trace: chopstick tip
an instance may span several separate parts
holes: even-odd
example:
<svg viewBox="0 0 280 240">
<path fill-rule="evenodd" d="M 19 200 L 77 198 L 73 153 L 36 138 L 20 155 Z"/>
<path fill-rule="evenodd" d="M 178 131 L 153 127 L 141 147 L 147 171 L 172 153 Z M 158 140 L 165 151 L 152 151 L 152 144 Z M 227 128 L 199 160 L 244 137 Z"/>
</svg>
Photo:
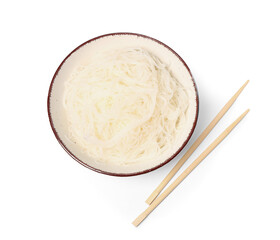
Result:
<svg viewBox="0 0 280 240">
<path fill-rule="evenodd" d="M 244 117 L 245 117 L 250 110 L 249 108 L 241 115 Z"/>
<path fill-rule="evenodd" d="M 245 87 L 250 81 L 251 80 L 247 80 L 244 84 Z"/>
</svg>

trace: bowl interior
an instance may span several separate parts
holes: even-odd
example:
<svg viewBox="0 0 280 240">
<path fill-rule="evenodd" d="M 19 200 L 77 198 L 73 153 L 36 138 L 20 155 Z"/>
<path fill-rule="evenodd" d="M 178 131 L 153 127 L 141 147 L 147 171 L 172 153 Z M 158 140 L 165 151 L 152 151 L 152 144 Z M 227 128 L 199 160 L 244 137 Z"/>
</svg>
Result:
<svg viewBox="0 0 280 240">
<path fill-rule="evenodd" d="M 117 34 L 110 34 L 95 38 L 81 45 L 66 57 L 57 70 L 53 78 L 50 88 L 48 100 L 48 106 L 49 116 L 52 128 L 59 142 L 66 151 L 76 160 L 85 166 L 93 170 L 107 174 L 121 176 L 127 176 L 141 174 L 155 169 L 165 164 L 178 154 L 188 141 L 195 127 L 198 113 L 198 97 L 196 87 L 191 74 L 187 66 L 179 56 L 175 52 L 165 45 L 158 41 L 142 35 L 123 33 Z M 96 161 L 81 151 L 81 149 L 67 138 L 67 124 L 66 117 L 62 102 L 65 82 L 69 77 L 74 68 L 81 63 L 87 63 L 90 59 L 92 55 L 98 52 L 103 51 L 118 49 L 128 47 L 138 47 L 143 48 L 155 55 L 163 62 L 167 64 L 174 77 L 185 87 L 189 96 L 188 119 L 188 124 L 187 128 L 179 142 L 174 145 L 172 151 L 161 159 L 157 161 L 145 163 L 139 163 L 127 166 L 123 166 L 101 163 Z"/>
</svg>

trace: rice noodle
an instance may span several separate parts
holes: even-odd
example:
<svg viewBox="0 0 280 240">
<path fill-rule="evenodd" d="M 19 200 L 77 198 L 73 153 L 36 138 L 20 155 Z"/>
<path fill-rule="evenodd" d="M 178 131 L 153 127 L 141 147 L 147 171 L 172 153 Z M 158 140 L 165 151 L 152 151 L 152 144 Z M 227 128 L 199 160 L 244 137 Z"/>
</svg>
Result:
<svg viewBox="0 0 280 240">
<path fill-rule="evenodd" d="M 189 100 L 187 92 L 179 82 L 174 78 L 166 65 L 154 55 L 141 48 L 127 48 L 119 50 L 108 51 L 97 54 L 86 64 L 81 64 L 75 68 L 70 77 L 66 82 L 63 102 L 68 124 L 69 139 L 76 144 L 86 153 L 96 161 L 121 165 L 131 164 L 143 161 L 152 161 L 159 158 L 165 153 L 171 151 L 174 144 L 182 134 L 182 130 L 187 123 L 187 112 Z"/>
</svg>

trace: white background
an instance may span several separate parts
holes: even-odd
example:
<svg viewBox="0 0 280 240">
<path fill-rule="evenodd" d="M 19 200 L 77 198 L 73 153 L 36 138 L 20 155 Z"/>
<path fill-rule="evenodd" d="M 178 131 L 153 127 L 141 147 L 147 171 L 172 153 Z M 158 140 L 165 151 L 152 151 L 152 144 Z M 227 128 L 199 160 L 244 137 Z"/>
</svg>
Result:
<svg viewBox="0 0 280 240">
<path fill-rule="evenodd" d="M 0 97 L 1 120 L 0 129 L 1 152 L 0 169 L 0 239 L 6 240 L 15 239 L 125 239 L 271 239 L 280 239 L 280 162 L 279 154 L 280 42 L 280 8 L 277 1 L 174 1 L 112 1 L 2 1 L 0 5 L 1 34 L 0 55 L 1 74 Z M 158 39 L 177 51 L 188 64 L 194 76 L 200 95 L 200 112 L 198 124 L 189 146 L 202 131 L 232 95 L 248 79 L 252 80 L 234 105 L 185 165 L 184 170 L 220 132 L 248 107 L 252 110 L 234 130 L 176 190 L 136 229 L 131 223 L 146 207 L 144 201 L 177 161 L 178 157 L 162 168 L 145 175 L 127 178 L 118 178 L 99 174 L 85 168 L 70 158 L 57 142 L 51 130 L 47 114 L 47 96 L 49 84 L 56 69 L 65 56 L 76 47 L 88 39 L 107 33 L 122 31 L 141 33 Z"/>
</svg>

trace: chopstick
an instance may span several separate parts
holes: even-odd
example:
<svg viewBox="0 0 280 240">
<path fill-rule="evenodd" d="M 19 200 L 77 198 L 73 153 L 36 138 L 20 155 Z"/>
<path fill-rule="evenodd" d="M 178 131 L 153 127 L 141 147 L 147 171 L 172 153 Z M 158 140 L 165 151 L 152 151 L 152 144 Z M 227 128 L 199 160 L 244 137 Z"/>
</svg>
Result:
<svg viewBox="0 0 280 240">
<path fill-rule="evenodd" d="M 151 205 L 147 206 L 149 207 L 135 219 L 132 224 L 137 227 L 161 202 L 183 181 L 206 157 L 212 150 L 214 150 L 217 145 L 223 141 L 223 140 L 233 129 L 245 116 L 249 111 L 249 109 L 242 114 L 213 141 L 202 153 L 179 177 L 160 195 L 153 201 Z"/>
<path fill-rule="evenodd" d="M 224 106 L 212 121 L 196 140 L 193 144 L 188 150 L 185 154 L 178 162 L 169 173 L 158 186 L 147 199 L 146 202 L 147 204 L 151 204 L 154 200 L 160 193 L 168 183 L 183 165 L 191 155 L 197 148 L 201 143 L 207 136 L 219 121 L 225 114 L 229 109 L 249 82 L 249 80 L 247 80 L 243 85 L 233 96 Z"/>
</svg>

